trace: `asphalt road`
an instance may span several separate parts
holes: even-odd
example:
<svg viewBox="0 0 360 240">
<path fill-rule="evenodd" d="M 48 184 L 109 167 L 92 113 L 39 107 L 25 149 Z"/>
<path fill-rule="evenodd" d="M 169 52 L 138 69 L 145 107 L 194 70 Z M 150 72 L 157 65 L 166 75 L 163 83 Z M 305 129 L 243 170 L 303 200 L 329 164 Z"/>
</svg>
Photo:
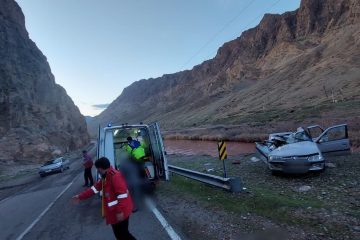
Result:
<svg viewBox="0 0 360 240">
<path fill-rule="evenodd" d="M 0 239 L 6 240 L 15 239 L 35 239 L 85 239 L 89 240 L 110 239 L 115 239 L 112 232 L 111 226 L 107 226 L 101 216 L 101 201 L 99 197 L 95 196 L 78 204 L 74 204 L 71 200 L 72 196 L 84 190 L 82 186 L 84 181 L 81 163 L 81 158 L 71 164 L 70 169 L 64 172 L 37 179 L 29 184 L 25 185 L 17 192 L 12 191 L 10 196 L 0 201 Z M 144 209 L 131 215 L 130 220 L 130 232 L 138 239 L 155 240 L 172 239 L 150 209 Z"/>
</svg>

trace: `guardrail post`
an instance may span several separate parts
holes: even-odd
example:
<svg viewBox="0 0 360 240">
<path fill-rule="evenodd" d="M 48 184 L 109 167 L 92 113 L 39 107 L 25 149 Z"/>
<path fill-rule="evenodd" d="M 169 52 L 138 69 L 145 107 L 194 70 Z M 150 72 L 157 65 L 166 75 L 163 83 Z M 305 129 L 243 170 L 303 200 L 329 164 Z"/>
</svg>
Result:
<svg viewBox="0 0 360 240">
<path fill-rule="evenodd" d="M 227 178 L 227 173 L 226 168 L 225 161 L 227 158 L 227 156 L 226 145 L 224 141 L 219 141 L 218 143 L 219 159 L 222 161 L 223 165 L 224 174 L 224 178 Z"/>
<path fill-rule="evenodd" d="M 230 191 L 234 193 L 237 193 L 242 191 L 242 183 L 240 177 L 234 177 L 230 178 Z"/>
</svg>

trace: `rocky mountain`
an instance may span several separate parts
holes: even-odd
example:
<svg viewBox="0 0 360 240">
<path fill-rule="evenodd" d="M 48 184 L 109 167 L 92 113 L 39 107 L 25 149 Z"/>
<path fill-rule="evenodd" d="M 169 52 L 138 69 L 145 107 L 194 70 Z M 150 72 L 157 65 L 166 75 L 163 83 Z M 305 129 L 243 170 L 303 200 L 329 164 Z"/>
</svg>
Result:
<svg viewBox="0 0 360 240">
<path fill-rule="evenodd" d="M 88 123 L 92 121 L 93 117 L 91 116 L 85 116 L 85 121 Z"/>
<path fill-rule="evenodd" d="M 302 0 L 298 10 L 281 14 L 266 14 L 257 27 L 248 30 L 242 33 L 240 37 L 223 45 L 213 59 L 206 61 L 190 70 L 167 75 L 154 79 L 140 80 L 127 87 L 117 99 L 103 112 L 93 120 L 89 127 L 93 134 L 96 125 L 111 122 L 144 122 L 159 121 L 163 127 L 171 132 L 180 132 L 186 129 L 209 129 L 215 126 L 231 126 L 240 127 L 242 131 L 255 136 L 264 131 L 263 127 L 278 129 L 287 129 L 301 124 L 314 123 L 327 125 L 340 122 L 349 122 L 353 131 L 359 132 L 360 128 L 357 124 L 360 110 L 360 0 Z M 229 133 L 226 138 L 236 138 L 235 133 Z"/>
<path fill-rule="evenodd" d="M 46 58 L 30 38 L 26 29 L 24 16 L 18 4 L 13 0 L 0 0 L 0 161 L 29 161 L 38 162 L 46 160 L 54 153 L 60 154 L 64 152 L 84 146 L 89 140 L 85 120 L 64 89 L 56 83 Z"/>
</svg>

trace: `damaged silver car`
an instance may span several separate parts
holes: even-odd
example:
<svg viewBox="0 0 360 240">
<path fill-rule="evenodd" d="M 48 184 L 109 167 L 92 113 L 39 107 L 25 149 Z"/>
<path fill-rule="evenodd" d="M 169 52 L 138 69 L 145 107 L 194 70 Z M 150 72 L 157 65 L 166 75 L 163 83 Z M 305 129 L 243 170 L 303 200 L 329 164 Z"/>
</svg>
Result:
<svg viewBox="0 0 360 240">
<path fill-rule="evenodd" d="M 279 172 L 299 174 L 311 171 L 320 171 L 325 169 L 325 156 L 332 154 L 346 154 L 350 152 L 350 142 L 348 136 L 347 124 L 342 124 L 340 125 L 333 126 L 325 130 L 318 125 L 309 127 L 305 130 L 303 127 L 298 128 L 296 132 L 292 132 L 274 133 L 270 134 L 268 140 L 261 142 L 256 142 L 256 148 L 260 155 L 262 160 L 267 164 L 269 169 L 274 173 Z"/>
</svg>

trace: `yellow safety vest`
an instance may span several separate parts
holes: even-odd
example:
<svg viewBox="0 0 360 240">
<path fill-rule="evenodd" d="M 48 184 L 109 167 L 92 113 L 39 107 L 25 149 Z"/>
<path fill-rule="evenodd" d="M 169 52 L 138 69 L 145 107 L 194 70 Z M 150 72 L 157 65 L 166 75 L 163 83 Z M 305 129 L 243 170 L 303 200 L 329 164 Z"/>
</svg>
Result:
<svg viewBox="0 0 360 240">
<path fill-rule="evenodd" d="M 127 144 L 126 150 L 127 148 L 127 152 L 131 155 L 137 160 L 141 160 L 141 158 L 145 157 L 145 151 L 143 147 L 141 146 L 137 147 L 139 148 L 133 149 L 128 145 Z"/>
</svg>

